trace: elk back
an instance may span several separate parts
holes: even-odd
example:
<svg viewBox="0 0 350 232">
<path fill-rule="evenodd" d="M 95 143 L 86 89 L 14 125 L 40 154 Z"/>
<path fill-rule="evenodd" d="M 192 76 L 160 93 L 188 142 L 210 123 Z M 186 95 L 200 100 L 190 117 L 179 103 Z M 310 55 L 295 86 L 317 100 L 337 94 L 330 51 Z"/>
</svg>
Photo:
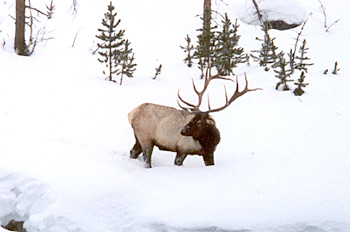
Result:
<svg viewBox="0 0 350 232">
<path fill-rule="evenodd" d="M 136 108 L 128 114 L 129 123 L 130 123 L 134 131 L 135 136 L 139 141 L 142 148 L 144 148 L 152 144 L 158 146 L 161 150 L 176 151 L 180 150 L 189 154 L 202 154 L 202 148 L 198 141 L 196 141 L 191 137 L 181 135 L 181 130 L 190 122 L 194 115 L 182 110 L 178 110 L 174 108 L 165 106 L 148 103 L 144 103 Z"/>
</svg>

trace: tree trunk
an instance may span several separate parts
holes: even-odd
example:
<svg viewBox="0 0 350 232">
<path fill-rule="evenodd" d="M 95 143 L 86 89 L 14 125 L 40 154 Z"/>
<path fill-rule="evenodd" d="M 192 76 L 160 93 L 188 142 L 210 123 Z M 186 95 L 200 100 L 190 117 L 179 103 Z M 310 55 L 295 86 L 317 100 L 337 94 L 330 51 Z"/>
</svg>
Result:
<svg viewBox="0 0 350 232">
<path fill-rule="evenodd" d="M 27 55 L 25 40 L 25 0 L 16 0 L 16 25 L 15 38 L 15 42 L 14 46 L 15 50 L 18 55 Z"/>
<path fill-rule="evenodd" d="M 204 0 L 204 11 L 203 9 L 204 15 L 204 19 L 203 17 L 204 25 L 204 31 L 210 31 L 211 12 L 211 0 Z"/>
<path fill-rule="evenodd" d="M 203 14 L 204 12 L 203 19 L 203 42 L 204 42 L 203 46 L 205 58 L 206 61 L 209 58 L 210 54 L 210 39 L 211 21 L 211 0 L 204 0 L 204 5 Z"/>
</svg>

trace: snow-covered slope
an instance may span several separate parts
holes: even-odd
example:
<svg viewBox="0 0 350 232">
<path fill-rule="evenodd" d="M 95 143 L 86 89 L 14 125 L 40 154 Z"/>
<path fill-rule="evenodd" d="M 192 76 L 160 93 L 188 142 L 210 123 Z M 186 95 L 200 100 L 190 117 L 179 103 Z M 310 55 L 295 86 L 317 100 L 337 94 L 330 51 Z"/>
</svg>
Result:
<svg viewBox="0 0 350 232">
<path fill-rule="evenodd" d="M 292 92 L 278 92 L 274 89 L 276 82 L 273 71 L 266 72 L 254 63 L 238 67 L 235 71 L 243 85 L 243 72 L 247 73 L 250 88 L 264 88 L 243 96 L 224 111 L 213 115 L 221 132 L 222 139 L 215 154 L 215 166 L 205 167 L 200 156 L 188 157 L 182 167 L 173 166 L 175 154 L 155 150 L 152 158 L 153 169 L 145 169 L 142 160 L 129 160 L 128 153 L 134 142 L 133 132 L 127 120 L 127 113 L 142 102 L 151 102 L 176 107 L 177 89 L 189 100 L 196 98 L 192 93 L 191 77 L 200 85 L 197 68 L 189 69 L 182 61 L 185 55 L 178 45 L 184 45 L 186 33 L 194 39 L 201 20 L 194 16 L 202 12 L 202 1 L 144 1 L 138 0 L 114 2 L 123 27 L 134 51 L 138 68 L 133 79 L 126 79 L 122 86 L 105 81 L 102 72 L 103 68 L 92 54 L 97 42 L 95 36 L 109 1 L 78 1 L 77 12 L 71 7 L 72 1 L 55 2 L 56 10 L 51 20 L 41 19 L 40 26 L 45 26 L 45 38 L 53 38 L 39 43 L 32 57 L 20 57 L 13 53 L 14 24 L 8 14 L 14 15 L 14 1 L 0 2 L 0 40 L 6 42 L 0 51 L 0 225 L 11 219 L 24 220 L 28 232 L 48 231 L 52 232 L 125 231 L 235 231 L 245 230 L 257 232 L 270 231 L 350 231 L 350 142 L 350 84 L 347 55 L 350 51 L 348 30 L 350 17 L 346 11 L 350 6 L 349 1 L 335 0 L 324 0 L 329 23 L 341 19 L 327 34 L 323 27 L 323 16 L 317 0 L 296 2 L 307 12 L 313 12 L 301 37 L 307 39 L 311 61 L 315 63 L 306 75 L 306 82 L 310 83 L 302 97 L 295 97 Z M 241 45 L 248 51 L 259 48 L 260 44 L 254 38 L 263 36 L 260 28 L 240 23 Z M 272 31 L 277 46 L 287 52 L 292 48 L 300 28 L 284 32 Z M 226 3 L 213 1 L 213 8 L 221 12 L 227 11 L 232 19 L 243 14 L 241 6 L 252 2 L 242 0 Z M 222 83 L 214 83 L 209 90 L 213 106 L 222 104 L 224 100 Z M 325 69 L 332 69 L 337 60 L 341 69 L 338 75 L 322 75 Z M 158 64 L 163 64 L 162 74 L 156 80 L 152 79 Z M 45 9 L 46 2 L 42 1 L 36 7 Z M 234 91 L 234 85 L 226 84 L 229 92 Z M 273 4 L 273 0 L 264 0 L 269 4 Z"/>
</svg>

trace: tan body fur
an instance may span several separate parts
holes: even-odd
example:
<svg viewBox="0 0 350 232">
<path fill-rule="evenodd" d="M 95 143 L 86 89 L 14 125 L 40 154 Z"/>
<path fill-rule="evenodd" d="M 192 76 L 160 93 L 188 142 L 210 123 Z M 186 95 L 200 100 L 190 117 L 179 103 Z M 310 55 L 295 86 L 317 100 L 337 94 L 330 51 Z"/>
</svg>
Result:
<svg viewBox="0 0 350 232">
<path fill-rule="evenodd" d="M 177 152 L 179 151 L 188 154 L 201 154 L 203 153 L 201 145 L 191 137 L 181 135 L 181 131 L 187 123 L 188 124 L 194 116 L 194 115 L 182 110 L 181 111 L 174 108 L 165 106 L 148 103 L 144 103 L 136 108 L 128 114 L 129 123 L 130 123 L 134 131 L 135 136 L 138 140 L 142 148 L 143 149 L 149 146 L 155 145 L 161 148 L 159 149 Z"/>
</svg>

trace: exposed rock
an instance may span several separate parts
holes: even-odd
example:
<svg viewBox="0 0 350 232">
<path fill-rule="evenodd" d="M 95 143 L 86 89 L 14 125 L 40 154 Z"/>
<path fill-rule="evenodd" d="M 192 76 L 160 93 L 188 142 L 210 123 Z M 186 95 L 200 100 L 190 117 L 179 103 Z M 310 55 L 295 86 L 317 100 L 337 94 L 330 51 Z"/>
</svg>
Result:
<svg viewBox="0 0 350 232">
<path fill-rule="evenodd" d="M 5 228 L 6 230 L 13 231 L 22 232 L 26 232 L 26 231 L 23 227 L 24 221 L 19 221 L 11 220 L 7 225 L 2 228 Z"/>
<path fill-rule="evenodd" d="M 246 0 L 241 5 L 237 5 L 236 10 L 241 21 L 247 24 L 257 26 L 261 25 L 261 21 L 268 22 L 272 29 L 281 30 L 286 30 L 297 27 L 301 24 L 306 20 L 308 15 L 306 11 L 303 6 L 293 0 L 288 0 L 278 1 L 270 0 L 258 1 L 256 6 L 250 1 Z M 257 11 L 258 8 L 259 14 Z"/>
<path fill-rule="evenodd" d="M 281 30 L 286 30 L 294 28 L 300 25 L 302 23 L 294 23 L 290 24 L 282 20 L 272 20 L 268 22 L 272 29 Z"/>
</svg>

